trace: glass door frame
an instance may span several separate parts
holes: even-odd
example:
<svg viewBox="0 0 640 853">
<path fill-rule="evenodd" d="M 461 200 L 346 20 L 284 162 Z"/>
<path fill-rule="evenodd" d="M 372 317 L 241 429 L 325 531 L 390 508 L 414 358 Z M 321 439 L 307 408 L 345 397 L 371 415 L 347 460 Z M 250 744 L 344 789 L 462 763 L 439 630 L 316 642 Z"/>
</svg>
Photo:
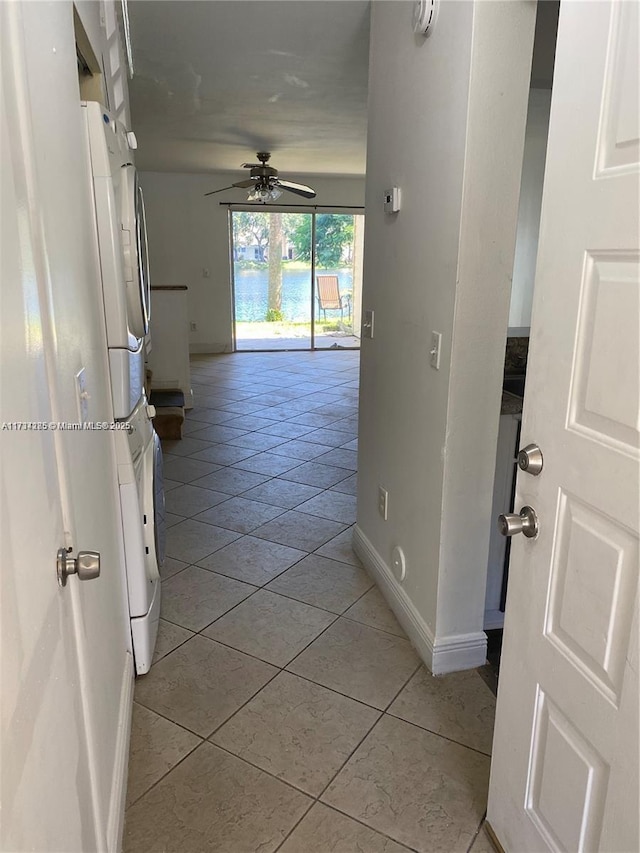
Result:
<svg viewBox="0 0 640 853">
<path fill-rule="evenodd" d="M 331 347 L 315 347 L 316 307 L 315 303 L 316 289 L 316 218 L 317 214 L 344 214 L 364 217 L 366 208 L 355 206 L 332 206 L 293 204 L 261 204 L 221 202 L 219 205 L 228 207 L 228 229 L 231 303 L 232 309 L 232 342 L 233 352 L 298 352 L 331 351 Z M 310 282 L 311 295 L 310 318 L 310 344 L 309 348 L 279 349 L 259 349 L 245 350 L 237 348 L 236 307 L 236 297 L 234 257 L 233 212 L 253 212 L 257 210 L 261 212 L 280 213 L 298 213 L 311 215 L 311 259 Z M 336 348 L 336 351 L 359 350 L 361 346 Z"/>
</svg>

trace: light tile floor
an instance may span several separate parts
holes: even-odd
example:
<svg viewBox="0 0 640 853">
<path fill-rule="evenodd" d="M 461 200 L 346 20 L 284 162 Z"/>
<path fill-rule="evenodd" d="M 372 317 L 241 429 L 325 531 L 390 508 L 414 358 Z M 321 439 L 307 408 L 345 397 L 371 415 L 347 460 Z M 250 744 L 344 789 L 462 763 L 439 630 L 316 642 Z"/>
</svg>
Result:
<svg viewBox="0 0 640 853">
<path fill-rule="evenodd" d="M 124 849 L 128 853 L 272 853 L 401 853 L 408 850 L 484 853 L 492 848 L 482 826 L 486 802 L 495 699 L 476 671 L 434 679 L 423 667 L 400 626 L 351 549 L 351 529 L 356 517 L 358 352 L 244 354 L 195 357 L 191 370 L 197 404 L 186 420 L 183 441 L 165 443 L 166 499 L 169 522 L 160 629 L 153 668 L 136 683 Z"/>
</svg>

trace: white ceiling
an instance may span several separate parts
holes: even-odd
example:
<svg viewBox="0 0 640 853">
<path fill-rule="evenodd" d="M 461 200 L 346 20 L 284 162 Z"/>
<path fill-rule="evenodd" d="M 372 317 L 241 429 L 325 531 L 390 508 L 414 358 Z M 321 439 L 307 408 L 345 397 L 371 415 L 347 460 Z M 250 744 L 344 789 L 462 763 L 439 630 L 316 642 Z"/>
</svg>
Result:
<svg viewBox="0 0 640 853">
<path fill-rule="evenodd" d="M 128 0 L 135 71 L 130 87 L 133 126 L 139 141 L 137 163 L 140 169 L 181 172 L 238 171 L 241 162 L 254 162 L 258 149 L 273 152 L 272 162 L 286 179 L 287 173 L 362 175 L 365 169 L 367 89 L 370 3 L 363 0 L 140 0 Z"/>
</svg>

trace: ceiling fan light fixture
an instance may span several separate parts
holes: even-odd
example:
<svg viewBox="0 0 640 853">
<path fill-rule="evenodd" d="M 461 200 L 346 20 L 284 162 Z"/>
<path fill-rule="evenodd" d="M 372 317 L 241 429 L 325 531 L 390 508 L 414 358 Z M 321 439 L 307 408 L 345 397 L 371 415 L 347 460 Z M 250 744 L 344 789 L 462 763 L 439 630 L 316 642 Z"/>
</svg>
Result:
<svg viewBox="0 0 640 853">
<path fill-rule="evenodd" d="M 250 175 L 249 179 L 236 182 L 229 187 L 213 190 L 203 195 L 208 196 L 236 188 L 248 190 L 247 201 L 260 203 L 275 202 L 280 198 L 284 191 L 289 192 L 307 199 L 316 198 L 316 192 L 311 187 L 278 178 L 278 170 L 266 164 L 270 157 L 270 153 L 260 152 L 257 155 L 260 164 L 243 163 L 241 167 L 250 169 Z"/>
<path fill-rule="evenodd" d="M 257 186 L 250 189 L 248 193 L 247 200 L 251 202 L 256 202 L 266 203 L 269 201 L 275 201 L 283 194 L 277 187 L 261 187 Z"/>
</svg>

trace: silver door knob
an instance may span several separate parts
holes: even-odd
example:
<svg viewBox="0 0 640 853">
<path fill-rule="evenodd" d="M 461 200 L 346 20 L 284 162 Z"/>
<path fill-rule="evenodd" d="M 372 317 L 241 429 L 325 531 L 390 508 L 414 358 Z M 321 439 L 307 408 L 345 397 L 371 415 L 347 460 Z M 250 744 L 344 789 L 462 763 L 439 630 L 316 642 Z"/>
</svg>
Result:
<svg viewBox="0 0 640 853">
<path fill-rule="evenodd" d="M 530 444 L 519 451 L 517 459 L 518 467 L 522 470 L 534 476 L 539 475 L 543 468 L 543 454 L 539 447 L 535 444 Z"/>
<path fill-rule="evenodd" d="M 72 574 L 77 574 L 79 579 L 84 581 L 93 579 L 99 577 L 100 573 L 100 553 L 93 551 L 82 551 L 78 553 L 76 558 L 71 557 L 65 548 L 60 548 L 57 554 L 56 566 L 58 582 L 62 587 L 66 586 L 68 576 Z"/>
<path fill-rule="evenodd" d="M 524 506 L 518 515 L 512 514 L 501 514 L 498 518 L 498 525 L 500 533 L 504 536 L 512 536 L 522 532 L 526 538 L 535 538 L 538 533 L 538 519 L 535 510 L 529 506 Z"/>
</svg>

